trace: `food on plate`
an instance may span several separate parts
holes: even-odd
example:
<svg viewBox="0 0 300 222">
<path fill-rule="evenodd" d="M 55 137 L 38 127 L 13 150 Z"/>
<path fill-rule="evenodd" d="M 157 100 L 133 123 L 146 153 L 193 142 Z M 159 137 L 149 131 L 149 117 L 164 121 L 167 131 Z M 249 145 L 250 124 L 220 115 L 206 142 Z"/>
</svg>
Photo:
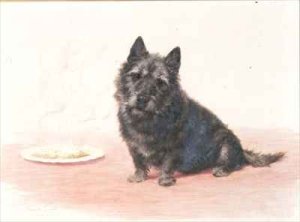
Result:
<svg viewBox="0 0 300 222">
<path fill-rule="evenodd" d="M 48 147 L 46 148 L 40 149 L 36 151 L 32 154 L 32 156 L 40 158 L 49 159 L 72 159 L 84 157 L 90 155 L 89 153 L 82 149 L 81 149 L 74 147 L 62 148 Z"/>
</svg>

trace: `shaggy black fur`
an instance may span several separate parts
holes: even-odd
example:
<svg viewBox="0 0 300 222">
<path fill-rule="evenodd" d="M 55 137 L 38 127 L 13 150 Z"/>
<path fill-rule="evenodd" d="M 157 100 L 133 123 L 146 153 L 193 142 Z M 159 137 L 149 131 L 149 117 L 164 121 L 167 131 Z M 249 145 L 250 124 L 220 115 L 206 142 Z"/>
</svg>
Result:
<svg viewBox="0 0 300 222">
<path fill-rule="evenodd" d="M 196 172 L 206 168 L 213 167 L 213 175 L 217 177 L 226 176 L 232 171 L 240 169 L 243 165 L 248 164 L 257 167 L 267 166 L 271 163 L 280 159 L 285 154 L 279 153 L 263 155 L 242 149 L 239 139 L 211 112 L 207 109 L 188 97 L 179 85 L 178 76 L 181 57 L 179 47 L 174 48 L 165 58 L 155 54 L 149 54 L 141 37 L 138 37 L 132 47 L 126 62 L 124 63 L 116 80 L 117 91 L 115 95 L 119 105 L 118 117 L 120 122 L 120 131 L 129 148 L 136 169 L 134 174 L 127 179 L 131 182 L 140 182 L 146 179 L 149 168 L 154 166 L 160 169 L 159 184 L 165 186 L 173 185 L 176 181 L 173 175 L 175 171 L 187 173 Z"/>
</svg>

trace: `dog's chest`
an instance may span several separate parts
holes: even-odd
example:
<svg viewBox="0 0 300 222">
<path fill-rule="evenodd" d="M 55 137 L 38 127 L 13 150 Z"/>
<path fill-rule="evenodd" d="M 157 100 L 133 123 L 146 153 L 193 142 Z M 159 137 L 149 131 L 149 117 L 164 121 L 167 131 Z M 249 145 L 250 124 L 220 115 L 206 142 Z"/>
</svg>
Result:
<svg viewBox="0 0 300 222">
<path fill-rule="evenodd" d="M 152 151 L 147 147 L 143 145 L 138 145 L 136 149 L 136 152 L 142 155 L 146 158 L 150 158 L 148 157 L 152 156 L 153 152 L 154 151 Z"/>
<path fill-rule="evenodd" d="M 148 159 L 154 158 L 160 151 L 164 150 L 165 145 L 168 140 L 167 137 L 172 131 L 165 126 L 168 124 L 163 124 L 164 121 L 160 120 L 161 121 L 149 121 L 145 122 L 144 120 L 137 122 L 132 121 L 127 112 L 122 112 L 122 115 L 119 116 L 122 130 L 121 130 L 123 138 L 125 139 L 130 148 L 134 148 L 135 152 L 139 153 Z"/>
<path fill-rule="evenodd" d="M 150 135 L 145 135 L 132 128 L 128 128 L 127 130 L 129 135 L 129 142 L 134 148 L 135 146 L 135 151 L 141 154 L 145 157 L 149 157 L 153 154 L 154 150 L 149 146 L 149 142 L 154 141 L 154 138 Z"/>
</svg>

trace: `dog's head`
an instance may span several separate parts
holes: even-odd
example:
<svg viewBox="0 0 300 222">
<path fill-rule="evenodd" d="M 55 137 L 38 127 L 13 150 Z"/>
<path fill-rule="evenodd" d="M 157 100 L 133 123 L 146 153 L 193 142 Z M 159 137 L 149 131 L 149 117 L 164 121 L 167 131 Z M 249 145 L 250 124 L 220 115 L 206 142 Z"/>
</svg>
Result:
<svg viewBox="0 0 300 222">
<path fill-rule="evenodd" d="M 117 90 L 116 97 L 119 102 L 127 107 L 133 114 L 138 115 L 151 114 L 159 112 L 168 102 L 173 93 L 179 91 L 175 88 L 178 87 L 178 73 L 180 66 L 180 48 L 178 47 L 174 48 L 166 57 L 162 57 L 156 54 L 150 54 L 146 48 L 142 38 L 138 37 L 131 48 L 127 60 L 122 67 L 116 82 L 117 84 Z"/>
</svg>

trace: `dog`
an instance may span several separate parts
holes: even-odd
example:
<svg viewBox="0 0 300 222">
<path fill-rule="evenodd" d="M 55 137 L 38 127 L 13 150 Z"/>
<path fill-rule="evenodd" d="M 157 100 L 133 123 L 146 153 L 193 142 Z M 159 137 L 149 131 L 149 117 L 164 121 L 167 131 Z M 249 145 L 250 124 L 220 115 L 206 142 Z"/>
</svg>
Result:
<svg viewBox="0 0 300 222">
<path fill-rule="evenodd" d="M 135 172 L 127 178 L 129 182 L 141 182 L 146 180 L 150 167 L 155 167 L 160 170 L 158 182 L 160 186 L 170 186 L 176 183 L 174 172 L 189 173 L 195 173 L 208 168 L 212 168 L 212 174 L 217 177 L 227 176 L 232 172 L 240 169 L 247 164 L 256 167 L 262 167 L 267 166 L 283 157 L 285 153 L 281 152 L 270 154 L 262 154 L 243 149 L 237 136 L 215 115 L 209 110 L 194 100 L 188 97 L 181 87 L 179 81 L 179 72 L 181 61 L 181 52 L 179 47 L 175 47 L 167 56 L 163 57 L 158 54 L 150 54 L 147 50 L 142 37 L 138 37 L 131 48 L 126 62 L 121 66 L 120 71 L 116 79 L 116 89 L 115 97 L 119 106 L 118 117 L 120 124 L 120 133 L 127 145 L 135 167 Z"/>
</svg>

